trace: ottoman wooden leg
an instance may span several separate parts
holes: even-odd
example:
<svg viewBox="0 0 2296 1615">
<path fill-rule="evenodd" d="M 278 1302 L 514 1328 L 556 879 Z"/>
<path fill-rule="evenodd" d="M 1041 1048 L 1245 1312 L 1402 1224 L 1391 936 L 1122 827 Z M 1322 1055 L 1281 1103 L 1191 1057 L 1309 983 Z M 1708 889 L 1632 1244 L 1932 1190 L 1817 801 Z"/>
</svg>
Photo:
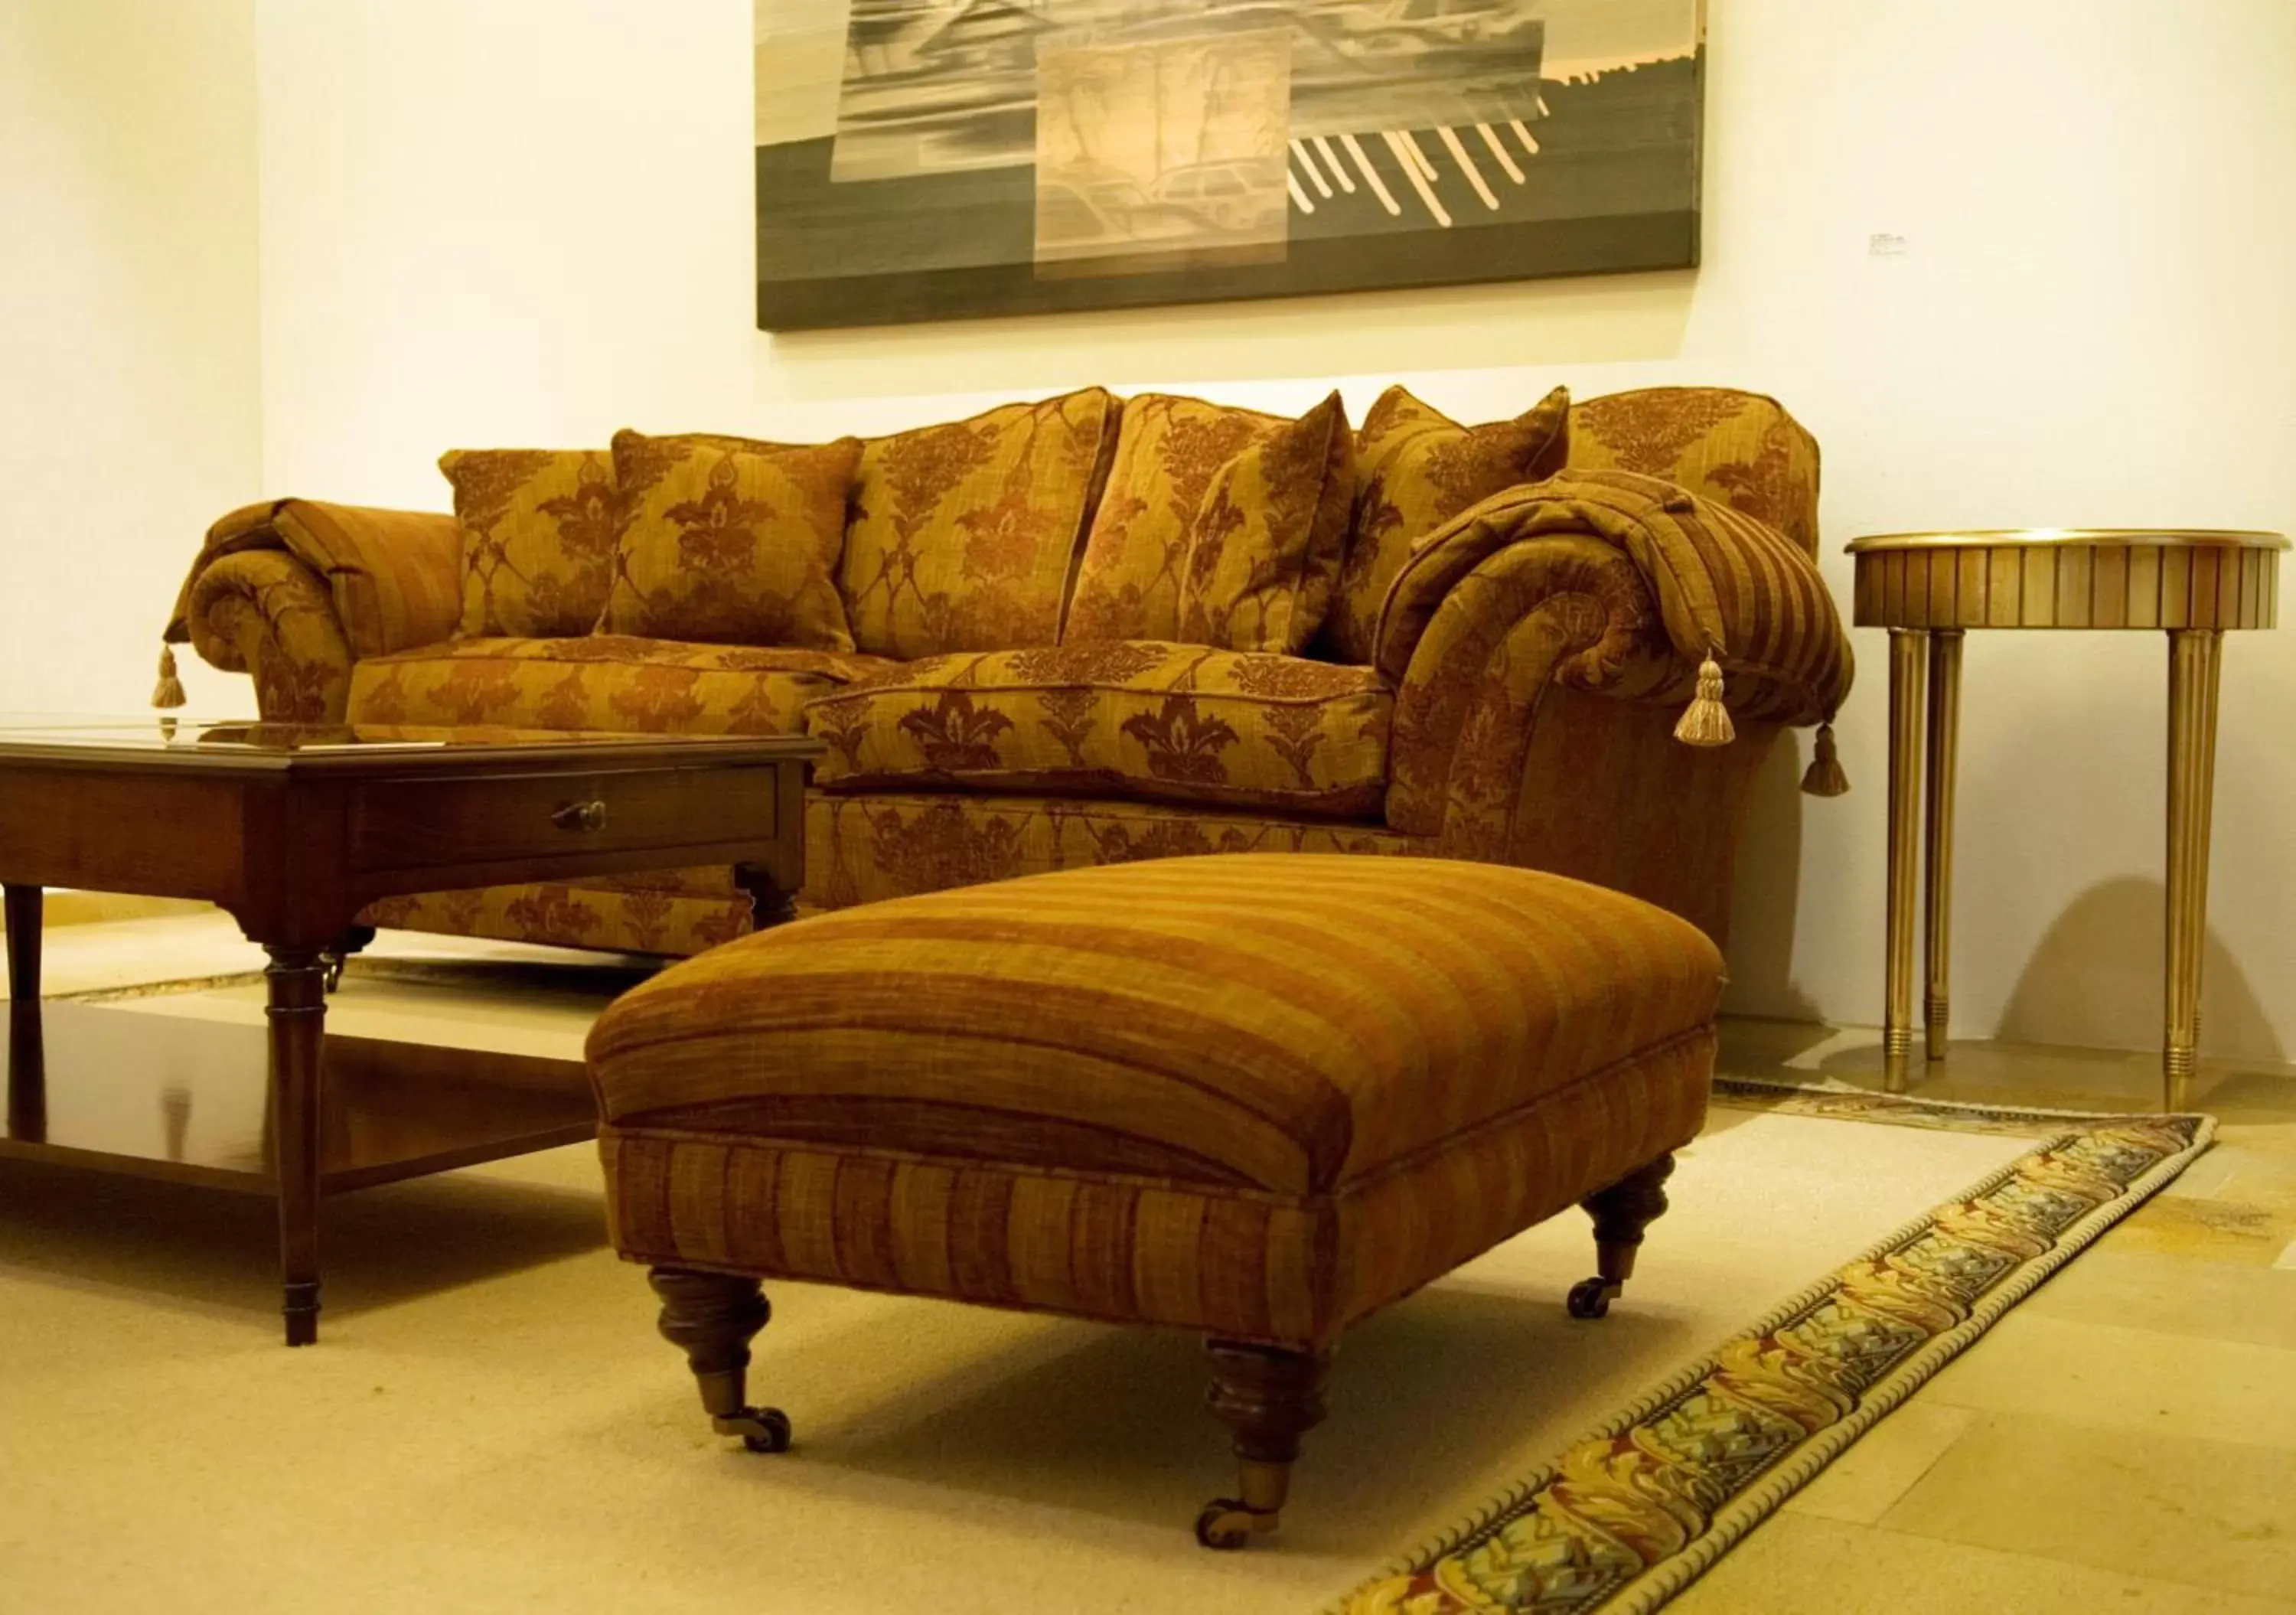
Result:
<svg viewBox="0 0 2296 1615">
<path fill-rule="evenodd" d="M 1664 1213 L 1669 1203 L 1662 1186 L 1676 1165 L 1669 1152 L 1580 1202 L 1594 1220 L 1598 1258 L 1598 1275 L 1581 1282 L 1570 1291 L 1567 1308 L 1573 1317 L 1592 1319 L 1603 1317 L 1632 1274 L 1646 1226 Z"/>
<path fill-rule="evenodd" d="M 1240 1497 L 1214 1499 L 1201 1512 L 1194 1529 L 1200 1544 L 1216 1549 L 1240 1549 L 1252 1535 L 1275 1531 L 1302 1436 L 1326 1415 L 1321 1390 L 1330 1358 L 1327 1353 L 1308 1354 L 1215 1340 L 1208 1343 L 1214 1373 L 1206 1403 L 1213 1415 L 1234 1433 L 1234 1448 L 1240 1463 Z"/>
<path fill-rule="evenodd" d="M 701 1399 L 717 1433 L 739 1436 L 753 1452 L 781 1452 L 790 1447 L 791 1422 L 781 1410 L 746 1405 L 745 1372 L 751 1357 L 747 1344 L 768 1322 L 772 1312 L 756 1278 L 659 1267 L 650 1270 L 649 1283 L 662 1301 L 658 1327 L 664 1338 L 684 1349 L 699 1385 Z"/>
</svg>

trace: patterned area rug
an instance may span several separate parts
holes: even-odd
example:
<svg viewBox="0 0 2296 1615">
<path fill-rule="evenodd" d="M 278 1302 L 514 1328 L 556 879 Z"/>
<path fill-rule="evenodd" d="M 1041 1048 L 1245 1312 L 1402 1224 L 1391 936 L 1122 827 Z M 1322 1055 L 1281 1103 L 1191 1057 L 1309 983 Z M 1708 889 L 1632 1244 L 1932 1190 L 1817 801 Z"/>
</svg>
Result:
<svg viewBox="0 0 2296 1615">
<path fill-rule="evenodd" d="M 1627 1406 L 1546 1465 L 1331 1607 L 1333 1615 L 1450 1615 L 1458 1611 L 1562 1615 L 1639 1615 L 1665 1604 L 1898 1404 L 2105 1231 L 2172 1179 L 2210 1146 L 2216 1123 L 2208 1115 L 2097 1116 L 1980 1108 L 1833 1088 L 1802 1088 L 1718 1079 L 1717 1101 L 1733 1106 L 1915 1127 L 2021 1134 L 2058 1127 L 2024 1155 L 1885 1238 Z"/>
</svg>

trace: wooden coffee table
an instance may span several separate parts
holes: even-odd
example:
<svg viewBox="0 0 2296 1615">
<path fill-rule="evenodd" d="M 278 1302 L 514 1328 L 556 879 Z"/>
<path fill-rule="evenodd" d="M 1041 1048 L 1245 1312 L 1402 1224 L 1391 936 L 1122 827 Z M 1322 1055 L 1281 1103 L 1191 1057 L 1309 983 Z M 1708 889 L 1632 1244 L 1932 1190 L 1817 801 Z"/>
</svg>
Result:
<svg viewBox="0 0 2296 1615">
<path fill-rule="evenodd" d="M 803 793 L 808 764 L 822 749 L 803 737 L 706 738 L 531 735 L 477 742 L 416 731 L 140 719 L 109 723 L 0 721 L 0 882 L 4 882 L 11 1013 L 6 1127 L 0 1154 L 274 1194 L 279 1204 L 285 1333 L 290 1346 L 315 1341 L 319 1308 L 318 1204 L 324 1195 L 592 1137 L 595 1116 L 580 1063 L 350 1038 L 324 1039 L 328 971 L 366 938 L 356 918 L 373 901 L 396 895 L 713 865 L 732 865 L 761 926 L 787 918 L 803 876 Z M 38 1000 L 44 886 L 203 899 L 225 908 L 267 954 L 267 1034 Z"/>
</svg>

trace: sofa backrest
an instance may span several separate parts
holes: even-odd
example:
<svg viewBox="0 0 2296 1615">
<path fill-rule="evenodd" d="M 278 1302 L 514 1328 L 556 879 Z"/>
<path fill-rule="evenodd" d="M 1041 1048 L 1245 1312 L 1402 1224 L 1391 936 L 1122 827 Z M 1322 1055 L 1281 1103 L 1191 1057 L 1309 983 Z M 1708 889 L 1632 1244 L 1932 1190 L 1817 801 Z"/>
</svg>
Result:
<svg viewBox="0 0 2296 1615">
<path fill-rule="evenodd" d="M 1631 390 L 1578 402 L 1571 408 L 1569 470 L 1620 469 L 1660 477 L 1763 521 L 1787 535 L 1815 558 L 1816 552 L 1819 455 L 1816 439 L 1772 398 L 1728 389 L 1685 387 Z"/>
</svg>

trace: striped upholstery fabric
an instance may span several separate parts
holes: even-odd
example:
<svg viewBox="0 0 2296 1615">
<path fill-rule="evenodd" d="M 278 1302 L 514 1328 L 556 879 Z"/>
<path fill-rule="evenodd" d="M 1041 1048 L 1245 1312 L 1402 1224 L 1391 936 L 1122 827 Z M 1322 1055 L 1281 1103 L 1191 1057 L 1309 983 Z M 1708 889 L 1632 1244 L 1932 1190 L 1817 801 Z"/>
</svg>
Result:
<svg viewBox="0 0 2296 1615">
<path fill-rule="evenodd" d="M 1699 660 L 1714 653 L 1729 680 L 1732 713 L 1800 725 L 1829 715 L 1847 693 L 1853 668 L 1849 644 L 1823 577 L 1798 544 L 1753 518 L 1651 476 L 1624 471 L 1572 471 L 1545 483 L 1505 492 L 1472 508 L 1420 545 L 1390 590 L 1382 612 L 1377 652 L 1380 669 L 1401 684 L 1431 622 L 1457 584 L 1506 546 L 1558 537 L 1587 538 L 1625 553 L 1645 580 L 1665 634 L 1680 663 L 1675 678 L 1643 694 L 1670 701 L 1686 696 Z M 1582 675 L 1581 688 L 1602 682 Z"/>
<path fill-rule="evenodd" d="M 890 1289 L 1307 1345 L 1693 1136 L 1704 1113 L 1721 960 L 1701 932 L 1636 900 L 1546 874 L 1433 860 L 1241 854 L 1074 871 L 844 910 L 756 936 L 675 967 L 613 1005 L 591 1035 L 616 1245 L 628 1258 Z"/>
<path fill-rule="evenodd" d="M 205 570 L 228 555 L 263 551 L 285 551 L 326 586 L 352 656 L 362 659 L 447 640 L 454 632 L 460 616 L 460 534 L 453 515 L 347 505 L 290 497 L 239 508 L 216 521 L 184 586 L 166 637 L 178 644 L 191 636 L 193 593 Z"/>
</svg>

